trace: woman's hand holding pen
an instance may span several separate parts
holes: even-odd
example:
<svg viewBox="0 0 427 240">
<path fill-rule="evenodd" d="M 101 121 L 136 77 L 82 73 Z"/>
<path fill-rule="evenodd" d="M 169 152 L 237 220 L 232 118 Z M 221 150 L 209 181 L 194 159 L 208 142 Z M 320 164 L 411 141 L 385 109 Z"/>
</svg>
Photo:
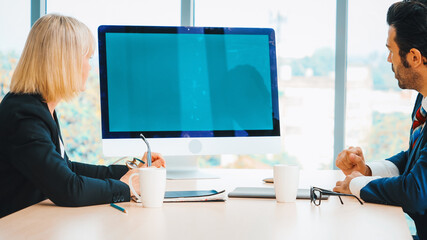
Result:
<svg viewBox="0 0 427 240">
<path fill-rule="evenodd" d="M 163 157 L 160 153 L 152 152 L 151 154 L 152 160 L 151 158 L 152 163 L 152 166 L 154 166 L 158 168 L 163 167 L 165 167 L 165 161 Z M 145 167 L 147 167 L 147 152 L 146 151 L 143 157 L 142 156 L 142 161 L 145 163 L 139 162 L 138 164 L 138 168 Z"/>
</svg>

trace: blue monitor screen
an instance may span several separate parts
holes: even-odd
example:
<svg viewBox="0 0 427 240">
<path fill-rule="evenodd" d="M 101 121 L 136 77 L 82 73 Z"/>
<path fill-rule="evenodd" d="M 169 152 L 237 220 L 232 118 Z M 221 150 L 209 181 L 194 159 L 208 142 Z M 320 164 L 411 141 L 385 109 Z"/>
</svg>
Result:
<svg viewBox="0 0 427 240">
<path fill-rule="evenodd" d="M 231 29 L 210 32 L 203 28 L 157 27 L 140 27 L 100 26 L 101 101 L 103 124 L 103 135 L 132 135 L 131 133 L 143 132 L 150 136 L 213 136 L 217 133 L 222 136 L 269 135 L 278 131 L 278 117 L 276 63 L 271 57 L 271 29 L 262 29 L 261 34 L 251 29 L 238 29 L 230 34 L 225 33 Z M 274 71 L 270 68 L 274 64 Z"/>
</svg>

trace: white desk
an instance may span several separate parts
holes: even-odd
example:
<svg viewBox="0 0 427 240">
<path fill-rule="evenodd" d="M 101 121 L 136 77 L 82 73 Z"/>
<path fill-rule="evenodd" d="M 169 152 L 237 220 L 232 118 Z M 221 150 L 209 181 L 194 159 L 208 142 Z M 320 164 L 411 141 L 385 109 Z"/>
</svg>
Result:
<svg viewBox="0 0 427 240">
<path fill-rule="evenodd" d="M 370 204 L 361 205 L 353 198 L 343 197 L 344 205 L 341 205 L 337 197 L 331 197 L 316 208 L 309 200 L 298 200 L 294 203 L 277 203 L 272 199 L 246 199 L 230 198 L 226 202 L 174 203 L 165 203 L 162 208 L 154 209 L 144 208 L 132 202 L 118 204 L 128 210 L 127 215 L 107 205 L 74 208 L 58 207 L 48 200 L 35 205 L 0 219 L 0 239 L 231 239 L 235 240 L 246 239 L 397 239 L 412 239 L 402 209 L 398 207 Z M 230 191 L 238 186 L 273 187 L 273 184 L 264 184 L 261 179 L 272 176 L 272 170 L 209 170 L 214 174 L 222 175 L 222 179 L 200 180 L 172 180 L 167 182 L 167 190 L 224 189 Z M 300 177 L 300 188 L 307 188 L 312 185 L 332 189 L 337 180 L 343 180 L 343 175 L 338 171 L 303 171 Z"/>
</svg>

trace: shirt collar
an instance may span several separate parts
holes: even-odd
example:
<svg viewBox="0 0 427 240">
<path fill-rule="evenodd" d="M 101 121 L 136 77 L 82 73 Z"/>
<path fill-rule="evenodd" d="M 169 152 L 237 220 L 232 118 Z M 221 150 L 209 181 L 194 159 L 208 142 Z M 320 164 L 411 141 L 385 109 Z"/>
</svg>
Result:
<svg viewBox="0 0 427 240">
<path fill-rule="evenodd" d="M 427 111 L 427 97 L 423 97 L 422 101 L 421 105 L 422 104 L 423 109 Z"/>
</svg>

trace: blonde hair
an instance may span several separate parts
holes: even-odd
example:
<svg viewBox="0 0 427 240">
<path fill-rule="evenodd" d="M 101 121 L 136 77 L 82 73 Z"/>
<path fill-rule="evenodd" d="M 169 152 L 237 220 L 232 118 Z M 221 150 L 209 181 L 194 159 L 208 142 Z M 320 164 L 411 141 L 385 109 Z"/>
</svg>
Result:
<svg viewBox="0 0 427 240">
<path fill-rule="evenodd" d="M 10 91 L 14 93 L 27 94 L 40 94 L 46 102 L 65 100 L 69 100 L 78 94 L 83 88 L 83 82 L 82 77 L 83 71 L 82 66 L 84 57 L 93 54 L 95 43 L 94 38 L 88 27 L 81 22 L 74 18 L 55 14 L 50 14 L 42 17 L 36 21 L 29 34 L 22 53 L 11 80 Z"/>
</svg>

